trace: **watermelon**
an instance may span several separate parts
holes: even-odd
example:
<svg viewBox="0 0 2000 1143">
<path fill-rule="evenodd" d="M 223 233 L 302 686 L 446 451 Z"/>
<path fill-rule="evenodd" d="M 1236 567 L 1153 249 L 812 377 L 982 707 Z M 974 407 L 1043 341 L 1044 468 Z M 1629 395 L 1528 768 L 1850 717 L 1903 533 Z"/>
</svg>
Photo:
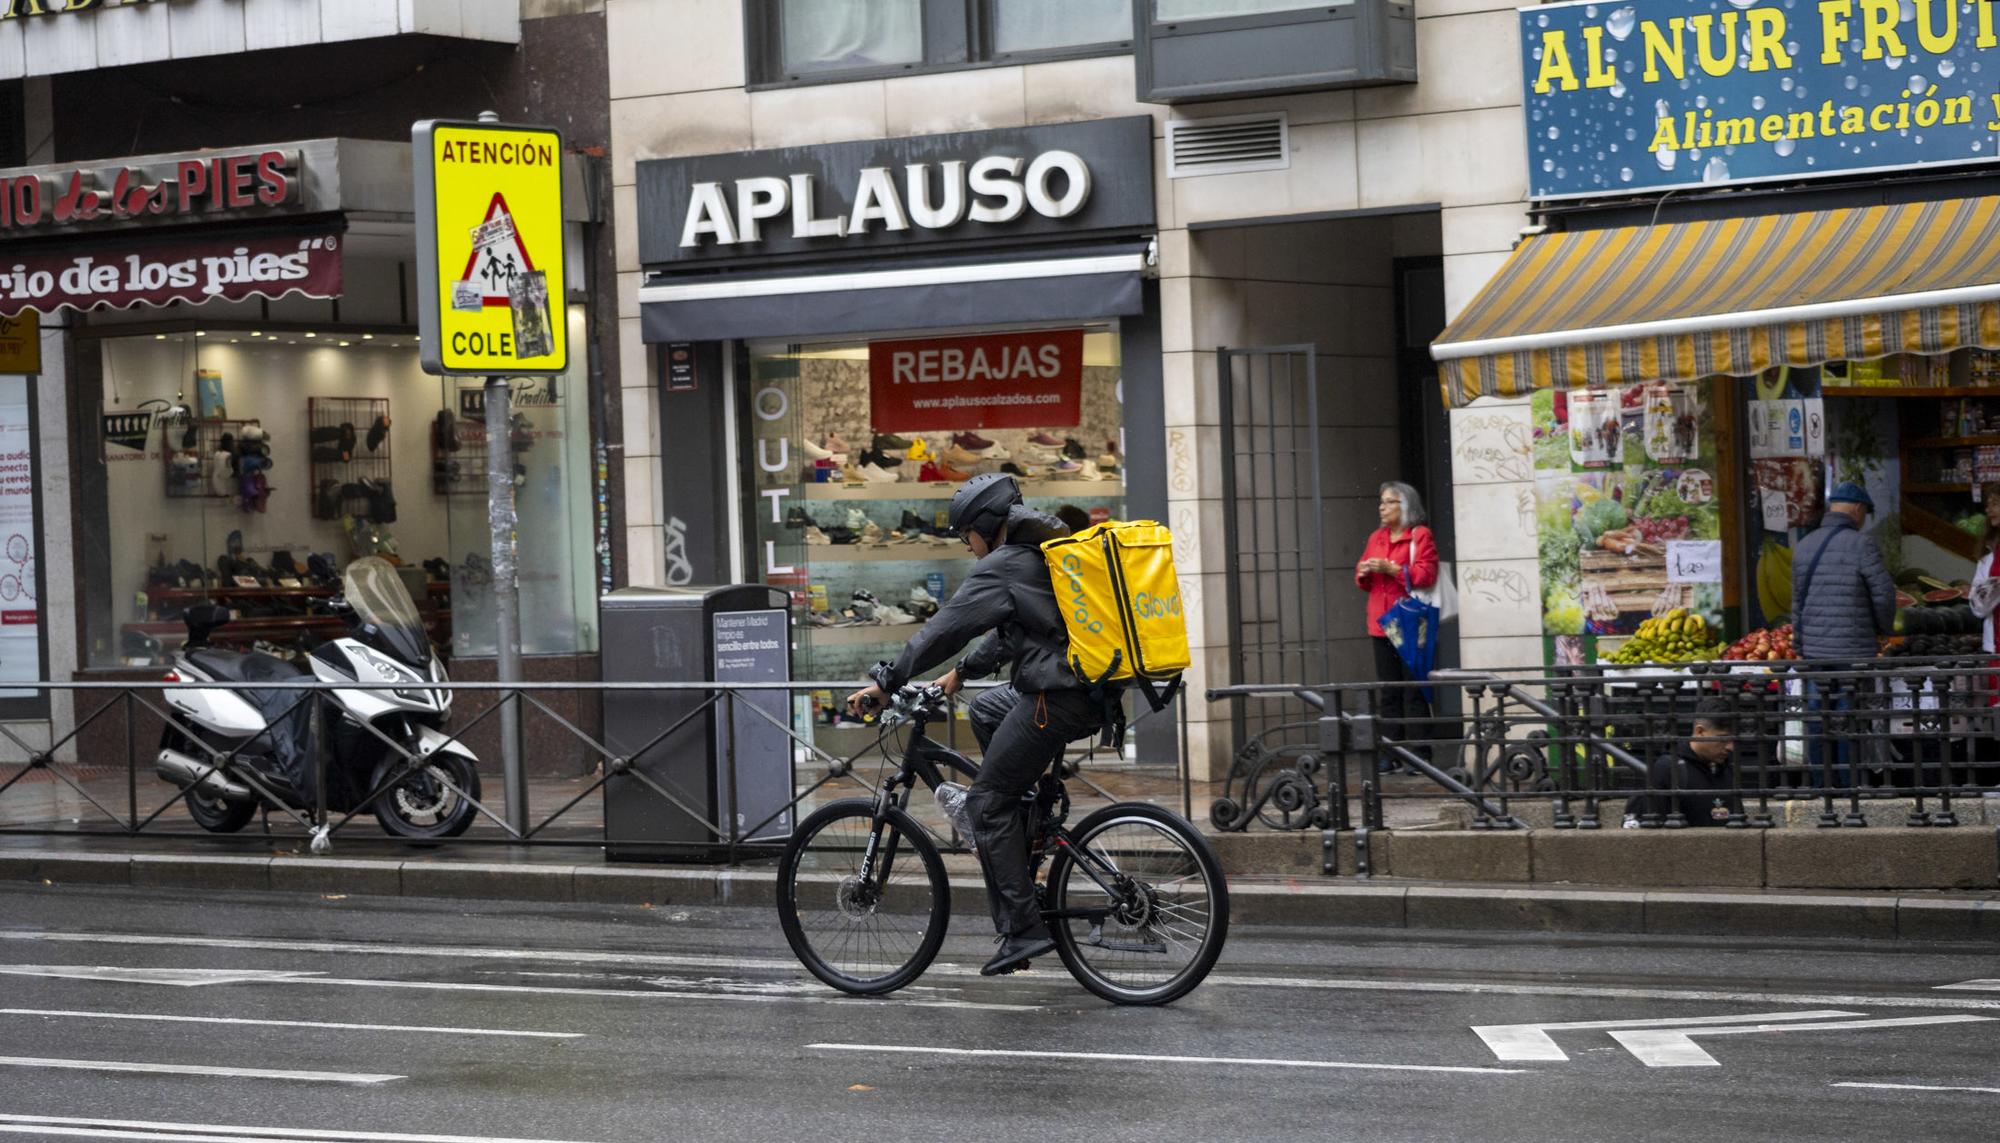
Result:
<svg viewBox="0 0 2000 1143">
<path fill-rule="evenodd" d="M 1899 609 L 1912 607 L 1916 606 L 1918 601 L 1915 596 L 1899 590 L 1896 594 L 1896 605 Z"/>
<path fill-rule="evenodd" d="M 1925 592 L 1923 598 L 1926 603 L 1933 604 L 1947 603 L 1963 599 L 1967 596 L 1964 590 L 1953 587 L 1948 587 Z"/>
</svg>

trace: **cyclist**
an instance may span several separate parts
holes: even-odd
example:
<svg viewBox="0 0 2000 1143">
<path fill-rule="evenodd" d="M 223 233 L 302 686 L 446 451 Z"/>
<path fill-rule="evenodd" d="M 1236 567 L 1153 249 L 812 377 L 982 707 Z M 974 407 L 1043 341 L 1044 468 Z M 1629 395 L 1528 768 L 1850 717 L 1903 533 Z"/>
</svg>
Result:
<svg viewBox="0 0 2000 1143">
<path fill-rule="evenodd" d="M 1030 868 L 1022 799 L 1068 743 L 1101 730 L 1114 697 L 1093 693 L 1066 664 L 1067 634 L 1039 544 L 1069 534 L 1061 520 L 1026 508 L 1013 477 L 998 473 L 976 476 L 958 489 L 949 505 L 949 524 L 977 559 L 971 573 L 943 607 L 911 639 L 894 663 L 880 662 L 868 673 L 874 684 L 849 696 L 848 707 L 858 716 L 880 706 L 910 679 L 946 661 L 983 633 L 993 634 L 939 681 L 946 693 L 956 693 L 967 679 L 983 677 L 1011 660 L 1011 682 L 975 698 L 969 713 L 984 759 L 964 802 L 999 937 L 999 951 L 982 969 L 983 976 L 1009 973 L 1053 949 L 1053 941 L 1042 919 Z"/>
</svg>

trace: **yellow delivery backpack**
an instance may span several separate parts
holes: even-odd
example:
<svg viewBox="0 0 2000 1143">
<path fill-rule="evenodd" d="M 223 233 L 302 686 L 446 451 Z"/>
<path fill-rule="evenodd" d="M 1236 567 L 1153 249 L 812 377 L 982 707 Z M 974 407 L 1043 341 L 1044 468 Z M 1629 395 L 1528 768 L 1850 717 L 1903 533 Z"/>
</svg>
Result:
<svg viewBox="0 0 2000 1143">
<path fill-rule="evenodd" d="M 1081 680 L 1094 686 L 1129 681 L 1143 689 L 1155 711 L 1166 705 L 1191 661 L 1183 607 L 1172 555 L 1172 539 L 1169 529 L 1153 521 L 1108 521 L 1041 545 L 1068 633 L 1068 663 Z"/>
</svg>

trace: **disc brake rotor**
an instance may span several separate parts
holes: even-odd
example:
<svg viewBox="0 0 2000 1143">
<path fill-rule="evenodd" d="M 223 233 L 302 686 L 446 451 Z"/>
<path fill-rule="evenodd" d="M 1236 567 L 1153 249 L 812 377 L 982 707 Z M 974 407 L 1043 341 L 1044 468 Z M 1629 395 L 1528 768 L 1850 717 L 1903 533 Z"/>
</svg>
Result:
<svg viewBox="0 0 2000 1143">
<path fill-rule="evenodd" d="M 851 875 L 842 879 L 836 891 L 836 904 L 842 915 L 848 919 L 857 921 L 867 919 L 876 913 L 876 903 L 868 898 L 872 896 L 857 876 Z"/>
</svg>

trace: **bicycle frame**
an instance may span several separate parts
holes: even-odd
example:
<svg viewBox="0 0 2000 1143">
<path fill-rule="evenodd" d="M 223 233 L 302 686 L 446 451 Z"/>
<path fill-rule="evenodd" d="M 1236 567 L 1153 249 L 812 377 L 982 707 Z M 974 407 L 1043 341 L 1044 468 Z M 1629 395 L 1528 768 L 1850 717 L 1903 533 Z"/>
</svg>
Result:
<svg viewBox="0 0 2000 1143">
<path fill-rule="evenodd" d="M 880 893 L 886 888 L 896 855 L 896 840 L 882 853 L 879 874 L 875 866 L 889 807 L 904 809 L 918 782 L 934 792 L 945 780 L 943 773 L 954 761 L 970 769 L 970 759 L 924 735 L 933 712 L 920 705 L 907 716 L 910 735 L 898 770 L 884 778 L 876 793 L 872 827 L 857 875 L 860 882 Z M 1031 840 L 1029 856 L 1031 878 L 1038 874 L 1053 845 L 1068 850 L 1076 864 L 1114 902 L 1124 901 L 1132 891 L 1129 879 L 1086 845 L 1079 845 L 1061 821 L 1046 825 L 1042 817 L 1050 783 L 1066 808 L 1067 792 L 1058 776 L 1046 772 L 1028 799 L 1027 835 Z M 1082 919 L 1099 926 L 1115 909 L 1115 905 L 1085 909 L 1041 910 L 1044 921 Z"/>
</svg>

